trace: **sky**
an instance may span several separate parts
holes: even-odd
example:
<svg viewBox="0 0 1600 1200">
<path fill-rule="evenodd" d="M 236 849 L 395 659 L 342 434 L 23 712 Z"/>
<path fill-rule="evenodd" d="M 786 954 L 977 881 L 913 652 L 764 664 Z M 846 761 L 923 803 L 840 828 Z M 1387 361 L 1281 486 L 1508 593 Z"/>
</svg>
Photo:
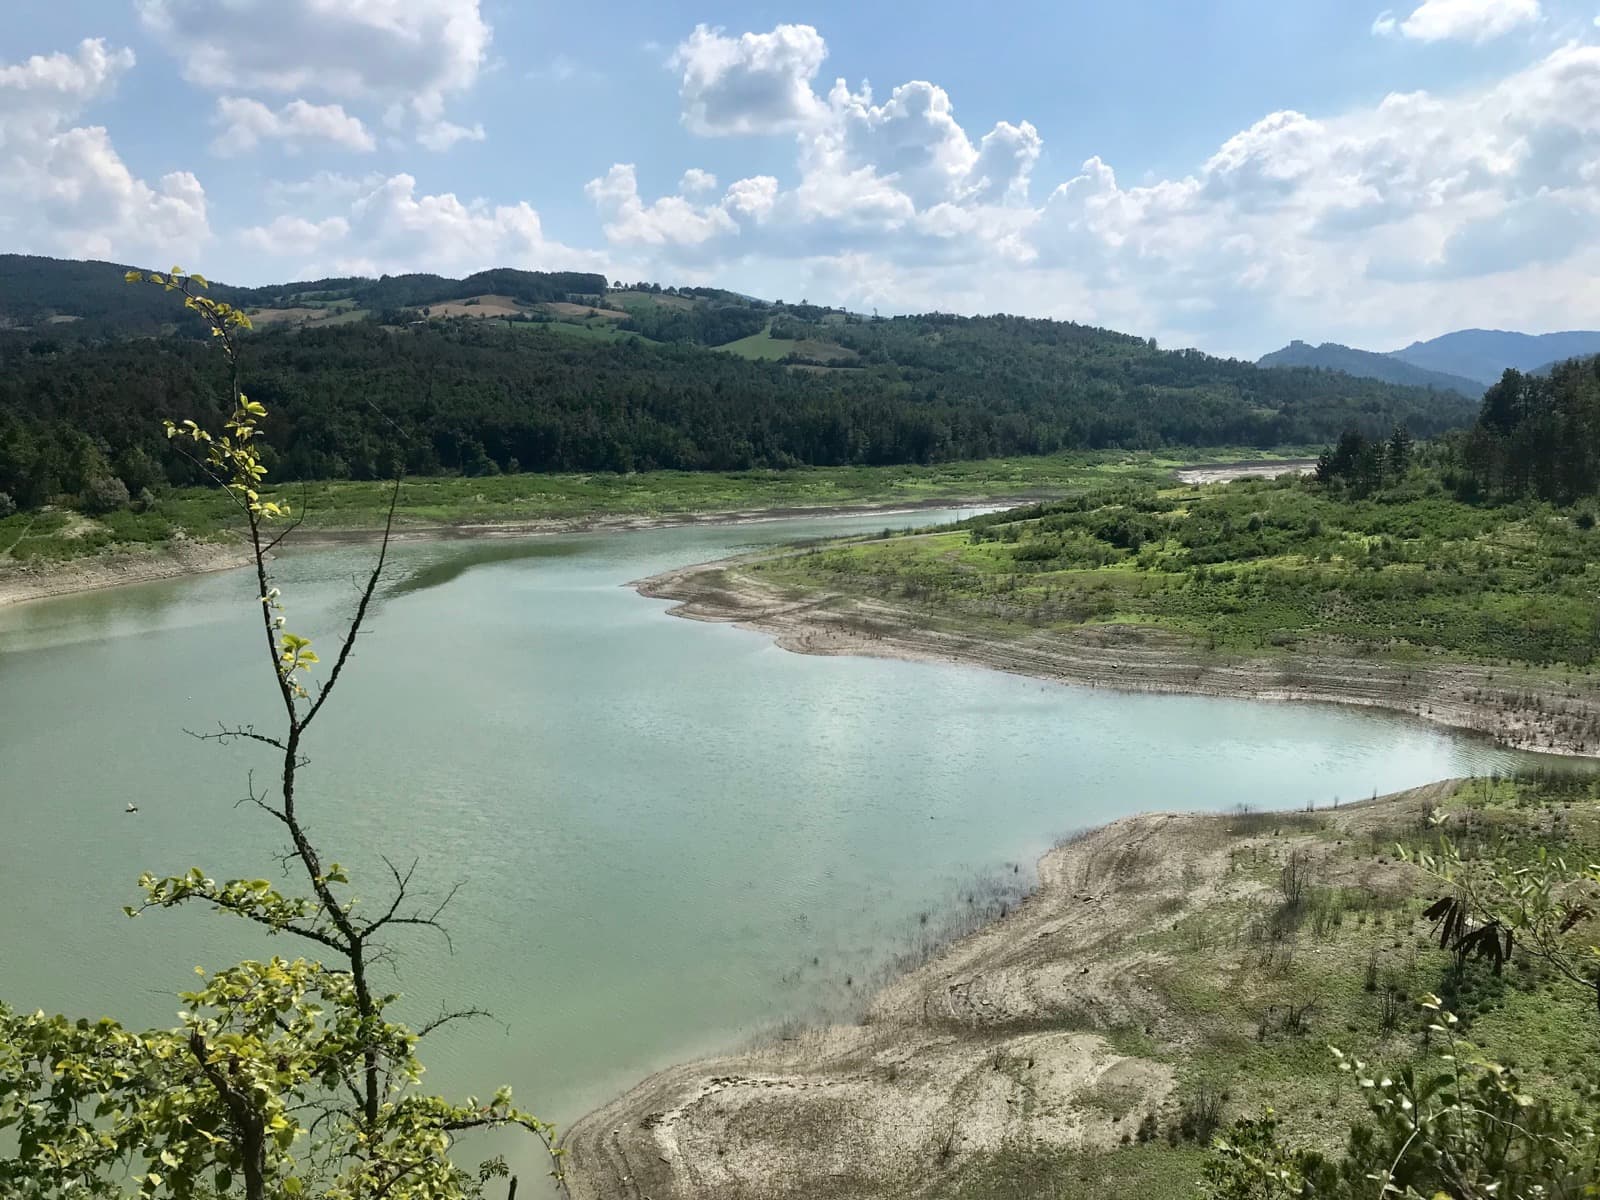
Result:
<svg viewBox="0 0 1600 1200">
<path fill-rule="evenodd" d="M 1279 0 L 1022 0 L 1004 7 L 949 0 L 814 3 L 494 0 L 8 0 L 0 32 L 0 250 L 189 268 L 235 284 L 422 270 L 455 275 L 495 266 L 601 271 L 613 279 L 718 285 L 749 294 L 883 312 L 1006 312 L 1087 322 L 1248 358 L 1298 338 L 1384 350 L 1465 326 L 1543 331 L 1600 327 L 1600 0 Z"/>
</svg>

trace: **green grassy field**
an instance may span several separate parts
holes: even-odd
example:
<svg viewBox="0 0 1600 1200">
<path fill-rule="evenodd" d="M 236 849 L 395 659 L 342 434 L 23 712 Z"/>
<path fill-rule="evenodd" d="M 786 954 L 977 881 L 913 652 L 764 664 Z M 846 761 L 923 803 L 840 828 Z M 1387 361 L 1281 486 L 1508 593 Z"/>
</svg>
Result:
<svg viewBox="0 0 1600 1200">
<path fill-rule="evenodd" d="M 854 352 L 832 343 L 812 339 L 798 340 L 772 337 L 770 325 L 760 332 L 722 345 L 715 348 L 754 360 L 778 361 L 792 354 L 826 363 L 836 362 L 847 363 L 857 360 Z"/>
<path fill-rule="evenodd" d="M 1086 453 L 1045 458 L 1021 458 L 926 466 L 806 468 L 785 471 L 637 473 L 416 478 L 403 482 L 397 517 L 403 528 L 489 522 L 527 522 L 613 516 L 661 517 L 687 513 L 846 505 L 912 503 L 951 499 L 1048 497 L 1120 481 L 1154 482 L 1165 478 L 1180 459 L 1123 453 Z M 157 545 L 179 534 L 200 539 L 226 536 L 237 527 L 237 509 L 215 488 L 170 490 L 146 512 L 123 511 L 93 518 L 59 509 L 0 518 L 0 562 L 68 560 L 123 545 Z M 384 483 L 343 481 L 285 485 L 265 491 L 304 510 L 306 528 L 331 530 L 380 528 L 390 492 Z M 1207 449 L 1187 458 L 1261 456 L 1261 452 Z"/>
<path fill-rule="evenodd" d="M 760 572 L 786 586 L 897 596 L 954 619 L 1020 632 L 1116 622 L 1156 626 L 1190 635 L 1211 650 L 1274 651 L 1337 643 L 1347 649 L 1423 657 L 1440 655 L 1588 668 L 1600 647 L 1600 535 L 1592 508 L 1565 509 L 1531 501 L 1497 505 L 1461 503 L 1435 477 L 1419 469 L 1399 485 L 1366 499 L 1351 499 L 1302 480 L 1248 480 L 1211 487 L 1116 486 L 1062 502 L 968 521 L 964 528 L 833 546 L 761 565 Z"/>
</svg>

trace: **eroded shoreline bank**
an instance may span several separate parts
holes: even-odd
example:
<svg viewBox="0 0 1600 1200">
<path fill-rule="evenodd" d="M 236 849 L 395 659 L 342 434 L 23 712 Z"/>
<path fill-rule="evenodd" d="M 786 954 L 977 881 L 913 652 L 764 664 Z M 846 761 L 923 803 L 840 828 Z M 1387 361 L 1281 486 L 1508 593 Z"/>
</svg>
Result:
<svg viewBox="0 0 1600 1200">
<path fill-rule="evenodd" d="M 793 506 L 650 515 L 600 513 L 576 517 L 541 518 L 517 521 L 408 524 L 395 528 L 394 541 L 510 538 L 593 532 L 630 532 L 701 525 L 710 526 L 753 524 L 798 519 L 899 514 L 929 510 L 970 507 L 1007 507 L 1037 501 L 1033 495 L 890 501 L 853 505 Z M 251 561 L 248 549 L 240 541 L 198 541 L 180 537 L 160 546 L 116 549 L 79 559 L 47 562 L 35 568 L 0 563 L 0 607 L 132 584 L 173 579 L 243 566 Z M 285 548 L 302 549 L 376 542 L 382 535 L 381 527 L 299 529 L 285 539 Z"/>
<path fill-rule="evenodd" d="M 802 1030 L 753 1049 L 668 1068 L 575 1123 L 564 1139 L 574 1200 L 769 1196 L 842 1197 L 938 1195 L 964 1170 L 1009 1155 L 1101 1155 L 1125 1146 L 1147 1119 L 1166 1128 L 1184 1103 L 1182 1059 L 1202 1050 L 1201 1033 L 1173 1000 L 1174 982 L 1193 970 L 1163 945 L 1176 929 L 1231 913 L 1233 926 L 1272 906 L 1275 870 L 1240 870 L 1242 863 L 1278 864 L 1294 853 L 1317 863 L 1320 879 L 1375 895 L 1410 893 L 1413 869 L 1380 854 L 1348 855 L 1354 841 L 1380 843 L 1397 829 L 1413 827 L 1452 796 L 1462 781 L 1446 781 L 1315 814 L 1152 814 L 1126 818 L 1073 837 L 1041 857 L 1036 889 L 1020 906 L 943 949 L 878 991 L 861 1021 Z"/>
<path fill-rule="evenodd" d="M 744 569 L 760 555 L 677 569 L 632 584 L 643 596 L 676 601 L 672 614 L 690 619 L 727 623 L 769 634 L 784 650 L 815 655 L 857 655 L 971 665 L 1068 684 L 1140 692 L 1352 705 L 1375 708 L 1484 737 L 1506 748 L 1562 756 L 1589 756 L 1600 753 L 1600 682 L 1588 674 L 1355 654 L 1330 642 L 1259 657 L 1208 650 L 1180 634 L 1148 626 L 1108 624 L 1010 634 L 962 628 L 952 617 L 885 597 L 872 598 L 827 591 L 792 594 Z"/>
</svg>

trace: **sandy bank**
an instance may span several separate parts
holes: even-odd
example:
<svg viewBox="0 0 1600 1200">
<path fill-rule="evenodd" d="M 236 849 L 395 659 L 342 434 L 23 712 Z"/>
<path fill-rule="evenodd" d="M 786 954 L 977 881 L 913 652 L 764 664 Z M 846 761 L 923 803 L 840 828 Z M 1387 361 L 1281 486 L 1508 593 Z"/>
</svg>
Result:
<svg viewBox="0 0 1600 1200">
<path fill-rule="evenodd" d="M 137 583 L 162 580 L 239 567 L 250 561 L 249 552 L 238 542 L 202 542 L 179 538 L 160 546 L 117 549 L 81 559 L 32 565 L 0 563 L 0 606 Z"/>
<path fill-rule="evenodd" d="M 960 620 L 891 600 L 823 592 L 796 596 L 747 571 L 748 559 L 734 559 L 670 572 L 633 584 L 643 595 L 680 601 L 673 614 L 693 619 L 733 623 L 770 633 L 781 647 L 800 653 L 827 655 L 851 654 L 968 664 L 1067 683 L 1134 691 L 1345 704 L 1378 708 L 1485 736 L 1506 747 L 1568 756 L 1600 754 L 1600 680 L 1581 671 L 1555 672 L 1357 654 L 1336 644 L 1302 646 L 1280 654 L 1258 657 L 1208 651 L 1187 637 L 1156 628 L 1127 625 L 1087 625 L 1068 630 L 992 633 L 960 628 Z"/>
<path fill-rule="evenodd" d="M 409 523 L 396 527 L 394 540 L 509 538 L 587 532 L 625 532 L 699 525 L 718 526 L 814 518 L 898 514 L 947 508 L 1006 507 L 1037 501 L 1037 496 L 988 498 L 958 498 L 818 506 L 792 506 L 652 515 L 608 514 L 491 522 Z M 249 553 L 240 543 L 200 542 L 180 537 L 159 547 L 120 547 L 81 559 L 21 565 L 0 561 L 0 606 L 141 582 L 149 582 L 241 566 L 250 561 Z M 377 542 L 382 528 L 298 528 L 284 540 L 284 548 L 301 549 Z"/>
<path fill-rule="evenodd" d="M 576 1200 L 763 1197 L 871 1197 L 934 1195 L 964 1164 L 1010 1149 L 1088 1151 L 1123 1145 L 1147 1112 L 1169 1121 L 1175 1104 L 1175 1067 L 1197 1035 L 1191 1022 L 1171 1008 L 1162 989 L 1162 937 L 1192 913 L 1230 912 L 1262 901 L 1272 885 L 1234 867 L 1243 855 L 1304 853 L 1328 857 L 1327 880 L 1382 890 L 1404 869 L 1378 860 L 1334 865 L 1330 849 L 1340 837 L 1379 836 L 1447 796 L 1457 785 L 1451 781 L 1308 817 L 1292 814 L 1251 823 L 1236 815 L 1149 815 L 1125 819 L 1072 839 L 1043 856 L 1035 893 L 1011 913 L 952 945 L 880 991 L 861 1023 L 810 1030 L 761 1048 L 668 1069 L 576 1123 L 565 1139 L 571 1189 Z"/>
<path fill-rule="evenodd" d="M 836 517 L 901 514 L 932 510 L 971 508 L 1005 508 L 1038 501 L 1038 496 L 962 497 L 852 504 L 759 507 L 746 509 L 645 515 L 608 513 L 569 517 L 550 517 L 511 521 L 471 521 L 398 525 L 394 535 L 397 540 L 502 538 L 589 532 L 632 532 L 691 526 L 721 526 Z M 301 548 L 378 540 L 382 531 L 378 528 L 334 528 L 298 529 L 284 544 Z"/>
</svg>

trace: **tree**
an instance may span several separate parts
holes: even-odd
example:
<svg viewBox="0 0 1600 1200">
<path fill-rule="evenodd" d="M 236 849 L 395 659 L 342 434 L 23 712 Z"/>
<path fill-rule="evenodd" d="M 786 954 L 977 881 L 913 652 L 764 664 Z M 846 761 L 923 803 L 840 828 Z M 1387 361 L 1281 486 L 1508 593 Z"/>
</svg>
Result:
<svg viewBox="0 0 1600 1200">
<path fill-rule="evenodd" d="M 303 891 L 281 890 L 266 879 L 215 880 L 197 867 L 177 876 L 142 875 L 143 900 L 128 916 L 197 902 L 298 940 L 312 956 L 244 962 L 206 976 L 198 990 L 184 993 L 180 1027 L 135 1034 L 108 1018 L 93 1022 L 0 1009 L 0 1130 L 19 1150 L 0 1162 L 0 1195 L 19 1200 L 123 1196 L 130 1178 L 141 1197 L 186 1200 L 317 1196 L 327 1200 L 449 1200 L 480 1196 L 487 1181 L 507 1173 L 503 1160 L 491 1159 L 469 1172 L 451 1157 L 458 1135 L 470 1130 L 520 1127 L 556 1153 L 550 1127 L 515 1107 L 505 1087 L 483 1102 L 454 1103 L 421 1091 L 417 1046 L 430 1032 L 475 1011 L 447 1012 L 416 1031 L 387 1017 L 395 997 L 375 990 L 370 972 L 391 933 L 437 929 L 453 891 L 434 904 L 419 904 L 411 868 L 390 867 L 391 893 L 378 905 L 363 905 L 339 863 L 325 860 L 304 826 L 297 790 L 309 734 L 347 669 L 382 575 L 388 549 L 388 528 L 332 666 L 320 687 L 310 681 L 321 663 L 309 640 L 288 630 L 284 601 L 270 574 L 270 552 L 295 525 L 288 507 L 263 495 L 262 426 L 268 412 L 240 389 L 238 332 L 250 326 L 242 311 L 205 296 L 206 280 L 176 269 L 148 280 L 182 297 L 219 340 L 228 370 L 231 415 L 216 435 L 192 420 L 167 424 L 167 436 L 238 504 L 253 553 L 265 648 L 282 717 L 277 731 L 223 725 L 206 739 L 264 746 L 278 759 L 276 792 L 251 786 L 250 801 L 283 828 L 290 844 L 284 864 L 303 879 Z"/>
<path fill-rule="evenodd" d="M 81 500 L 83 510 L 94 515 L 102 515 L 128 506 L 130 499 L 128 487 L 121 479 L 113 475 L 103 475 L 90 480 L 84 490 Z"/>
<path fill-rule="evenodd" d="M 1395 475 L 1402 475 L 1409 469 L 1413 452 L 1413 439 L 1404 425 L 1396 425 L 1389 440 L 1388 447 L 1388 466 Z"/>
</svg>

